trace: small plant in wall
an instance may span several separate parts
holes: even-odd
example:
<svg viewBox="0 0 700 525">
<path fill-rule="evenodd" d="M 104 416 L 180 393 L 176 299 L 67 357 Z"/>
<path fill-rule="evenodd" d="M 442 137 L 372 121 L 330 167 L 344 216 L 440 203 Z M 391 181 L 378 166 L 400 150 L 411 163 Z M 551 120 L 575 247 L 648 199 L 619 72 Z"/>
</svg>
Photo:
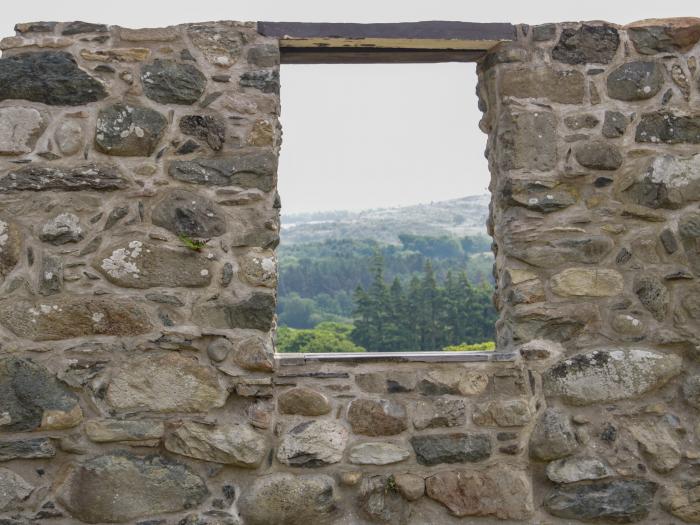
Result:
<svg viewBox="0 0 700 525">
<path fill-rule="evenodd" d="M 390 492 L 397 492 L 398 488 L 393 474 L 386 479 L 384 490 L 385 495 L 386 494 Z"/>
<path fill-rule="evenodd" d="M 196 239 L 189 236 L 185 234 L 180 234 L 179 238 L 183 246 L 197 252 L 199 252 L 209 243 L 210 239 Z"/>
</svg>

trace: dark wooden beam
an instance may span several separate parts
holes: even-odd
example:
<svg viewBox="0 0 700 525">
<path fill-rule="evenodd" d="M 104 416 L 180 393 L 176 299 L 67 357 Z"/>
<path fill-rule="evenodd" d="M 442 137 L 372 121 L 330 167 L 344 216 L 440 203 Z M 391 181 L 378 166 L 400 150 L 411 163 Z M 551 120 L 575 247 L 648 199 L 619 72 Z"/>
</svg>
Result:
<svg viewBox="0 0 700 525">
<path fill-rule="evenodd" d="M 514 25 L 506 23 L 479 23 L 448 21 L 427 21 L 425 22 L 393 23 L 372 23 L 368 24 L 350 23 L 309 23 L 287 22 L 258 22 L 258 30 L 262 35 L 287 40 L 314 40 L 318 39 L 345 40 L 368 39 L 395 40 L 412 40 L 465 41 L 469 42 L 514 40 L 516 34 Z"/>
<path fill-rule="evenodd" d="M 454 62 L 475 62 L 484 55 L 486 51 L 460 50 L 446 50 L 391 48 L 307 48 L 281 47 L 281 64 L 368 64 L 391 63 L 431 63 Z"/>
</svg>

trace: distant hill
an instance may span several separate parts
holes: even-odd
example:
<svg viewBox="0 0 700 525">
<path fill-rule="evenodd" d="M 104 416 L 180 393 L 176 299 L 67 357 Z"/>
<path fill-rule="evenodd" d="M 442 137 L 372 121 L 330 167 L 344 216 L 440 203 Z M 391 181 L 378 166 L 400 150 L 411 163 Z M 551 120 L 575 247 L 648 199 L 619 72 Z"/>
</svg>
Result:
<svg viewBox="0 0 700 525">
<path fill-rule="evenodd" d="M 289 214 L 282 213 L 282 245 L 310 242 L 318 242 L 331 239 L 370 239 L 387 244 L 400 244 L 398 234 L 410 234 L 437 237 L 445 236 L 460 237 L 482 234 L 486 234 L 486 222 L 488 214 L 489 195 L 479 195 L 444 201 L 402 207 L 375 209 L 357 212 L 341 211 Z"/>
</svg>

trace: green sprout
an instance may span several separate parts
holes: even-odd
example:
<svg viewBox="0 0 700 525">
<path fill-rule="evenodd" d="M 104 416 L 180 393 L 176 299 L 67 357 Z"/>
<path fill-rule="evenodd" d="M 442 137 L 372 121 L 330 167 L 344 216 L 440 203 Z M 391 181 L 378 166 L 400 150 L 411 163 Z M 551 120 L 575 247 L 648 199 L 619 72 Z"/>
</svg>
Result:
<svg viewBox="0 0 700 525">
<path fill-rule="evenodd" d="M 208 243 L 210 239 L 198 239 L 192 238 L 185 234 L 180 234 L 179 238 L 185 247 L 198 252 L 202 250 Z"/>
<path fill-rule="evenodd" d="M 386 479 L 384 490 L 385 494 L 389 492 L 397 492 L 398 488 L 393 474 Z"/>
</svg>

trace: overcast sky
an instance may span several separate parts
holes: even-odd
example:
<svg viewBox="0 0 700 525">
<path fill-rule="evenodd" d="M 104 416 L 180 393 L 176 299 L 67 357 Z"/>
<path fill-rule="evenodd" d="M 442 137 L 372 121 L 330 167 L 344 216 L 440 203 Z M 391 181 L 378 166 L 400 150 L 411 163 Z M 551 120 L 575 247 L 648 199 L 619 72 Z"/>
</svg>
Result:
<svg viewBox="0 0 700 525">
<path fill-rule="evenodd" d="M 479 117 L 474 92 L 476 81 L 474 64 L 433 64 L 425 65 L 343 65 L 283 66 L 281 75 L 284 139 L 280 169 L 280 191 L 285 212 L 381 207 L 435 201 L 486 192 L 488 184 L 487 164 L 483 156 L 486 138 L 477 127 Z M 0 22 L 0 36 L 13 35 L 14 22 L 44 20 L 81 20 L 133 27 L 153 27 L 208 20 L 246 20 L 344 22 L 388 22 L 434 20 L 454 20 L 480 22 L 536 23 L 602 19 L 622 24 L 645 18 L 700 15 L 697 0 L 667 0 L 663 2 L 592 0 L 584 2 L 540 1 L 388 0 L 120 0 L 116 2 L 97 2 L 93 0 L 4 0 Z"/>
</svg>

